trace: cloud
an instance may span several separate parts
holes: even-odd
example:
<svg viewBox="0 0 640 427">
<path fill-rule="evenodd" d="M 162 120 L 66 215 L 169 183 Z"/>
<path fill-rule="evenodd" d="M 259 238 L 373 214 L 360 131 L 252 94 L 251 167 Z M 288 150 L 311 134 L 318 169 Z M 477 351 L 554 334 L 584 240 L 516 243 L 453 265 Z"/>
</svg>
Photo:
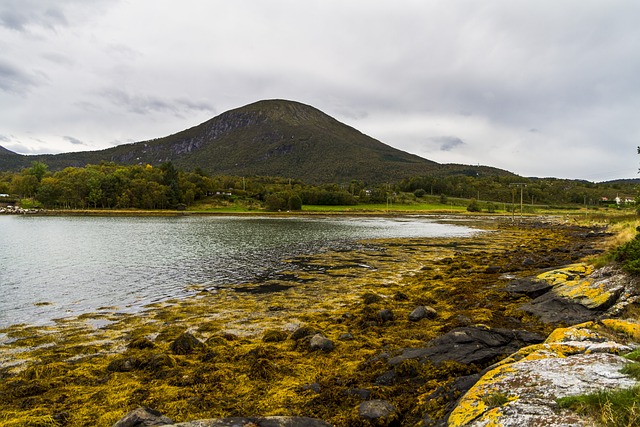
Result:
<svg viewBox="0 0 640 427">
<path fill-rule="evenodd" d="M 0 5 L 0 25 L 13 30 L 21 32 L 26 31 L 28 26 L 38 26 L 50 29 L 67 26 L 69 23 L 62 8 L 67 1 L 48 2 L 36 0 L 4 0 Z"/>
<path fill-rule="evenodd" d="M 146 115 L 154 113 L 169 113 L 178 117 L 192 111 L 198 111 L 211 112 L 215 110 L 208 102 L 191 100 L 187 98 L 175 98 L 171 100 L 166 100 L 155 96 L 142 94 L 130 94 L 124 90 L 112 88 L 104 90 L 101 94 L 107 101 L 119 107 L 124 107 L 130 112 L 137 114 Z"/>
<path fill-rule="evenodd" d="M 453 136 L 441 136 L 437 137 L 432 137 L 428 139 L 438 144 L 440 151 L 451 151 L 456 148 L 465 145 L 464 141 L 457 137 Z"/>
<path fill-rule="evenodd" d="M 0 134 L 0 141 L 3 142 L 10 142 L 11 140 L 10 138 L 4 135 Z"/>
<path fill-rule="evenodd" d="M 76 138 L 69 136 L 65 136 L 61 137 L 66 141 L 69 142 L 74 145 L 84 145 L 86 146 L 87 144 L 80 140 Z"/>
<path fill-rule="evenodd" d="M 24 94 L 24 93 L 37 84 L 35 79 L 30 75 L 21 69 L 1 59 L 0 60 L 0 90 L 10 93 Z"/>
</svg>

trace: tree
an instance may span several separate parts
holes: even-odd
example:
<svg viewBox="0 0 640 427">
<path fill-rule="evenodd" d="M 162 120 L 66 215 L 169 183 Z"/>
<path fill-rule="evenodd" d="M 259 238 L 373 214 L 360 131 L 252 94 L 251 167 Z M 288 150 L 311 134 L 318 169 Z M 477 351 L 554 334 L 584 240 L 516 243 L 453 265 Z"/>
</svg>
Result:
<svg viewBox="0 0 640 427">
<path fill-rule="evenodd" d="M 481 212 L 481 208 L 478 202 L 475 198 L 472 198 L 469 205 L 467 207 L 467 211 L 472 212 Z"/>
<path fill-rule="evenodd" d="M 289 197 L 288 202 L 288 209 L 293 211 L 297 211 L 302 209 L 302 199 L 296 194 L 294 194 Z"/>
<path fill-rule="evenodd" d="M 28 168 L 28 173 L 36 178 L 38 182 L 42 182 L 41 181 L 44 176 L 48 171 L 48 166 L 45 164 L 41 162 L 37 161 L 33 161 L 30 168 Z"/>
<path fill-rule="evenodd" d="M 287 209 L 287 199 L 280 194 L 274 193 L 268 195 L 265 201 L 266 208 L 271 211 L 279 211 Z"/>
</svg>

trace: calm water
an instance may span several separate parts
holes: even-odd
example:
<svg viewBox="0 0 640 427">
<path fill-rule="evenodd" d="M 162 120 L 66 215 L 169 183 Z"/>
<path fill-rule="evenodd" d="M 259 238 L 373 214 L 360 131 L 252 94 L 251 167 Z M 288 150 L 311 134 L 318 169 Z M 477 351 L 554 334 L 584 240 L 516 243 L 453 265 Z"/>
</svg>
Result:
<svg viewBox="0 0 640 427">
<path fill-rule="evenodd" d="M 195 293 L 193 284 L 210 288 L 234 285 L 284 269 L 283 259 L 298 254 L 347 247 L 362 239 L 404 237 L 468 236 L 476 231 L 467 227 L 442 224 L 420 217 L 398 219 L 364 218 L 172 217 L 151 218 L 121 217 L 116 218 L 0 216 L 0 327 L 18 323 L 43 324 L 55 319 L 103 309 L 125 311 L 134 311 L 146 304 L 176 297 L 185 297 Z"/>
</svg>

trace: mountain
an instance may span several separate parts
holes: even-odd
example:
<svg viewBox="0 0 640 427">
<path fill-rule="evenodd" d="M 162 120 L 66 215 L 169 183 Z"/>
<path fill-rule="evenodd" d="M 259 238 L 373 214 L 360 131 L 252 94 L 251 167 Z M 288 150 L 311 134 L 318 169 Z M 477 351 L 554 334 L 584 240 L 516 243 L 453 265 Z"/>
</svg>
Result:
<svg viewBox="0 0 640 427">
<path fill-rule="evenodd" d="M 451 168 L 394 148 L 366 135 L 311 106 L 292 101 L 280 100 L 264 100 L 225 112 L 199 125 L 163 138 L 123 145 L 103 150 L 52 155 L 24 156 L 0 149 L 0 169 L 21 169 L 35 160 L 44 162 L 53 170 L 107 161 L 124 164 L 148 164 L 157 165 L 170 161 L 177 167 L 189 170 L 199 168 L 211 174 L 280 176 L 300 179 L 308 183 L 348 182 L 355 179 L 371 183 L 389 182 L 417 175 L 427 175 L 444 168 L 451 174 Z M 458 166 L 460 170 L 478 169 L 471 166 Z"/>
</svg>

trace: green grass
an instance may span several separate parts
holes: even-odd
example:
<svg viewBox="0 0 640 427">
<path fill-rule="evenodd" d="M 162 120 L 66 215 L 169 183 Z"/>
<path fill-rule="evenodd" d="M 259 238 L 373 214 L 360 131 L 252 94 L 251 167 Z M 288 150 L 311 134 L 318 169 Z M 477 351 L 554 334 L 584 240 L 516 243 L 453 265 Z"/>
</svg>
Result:
<svg viewBox="0 0 640 427">
<path fill-rule="evenodd" d="M 602 391 L 587 395 L 566 397 L 558 400 L 558 403 L 561 408 L 566 408 L 574 410 L 578 413 L 592 417 L 605 427 L 632 427 L 640 425 L 640 385 L 632 388 L 612 391 Z"/>
</svg>

